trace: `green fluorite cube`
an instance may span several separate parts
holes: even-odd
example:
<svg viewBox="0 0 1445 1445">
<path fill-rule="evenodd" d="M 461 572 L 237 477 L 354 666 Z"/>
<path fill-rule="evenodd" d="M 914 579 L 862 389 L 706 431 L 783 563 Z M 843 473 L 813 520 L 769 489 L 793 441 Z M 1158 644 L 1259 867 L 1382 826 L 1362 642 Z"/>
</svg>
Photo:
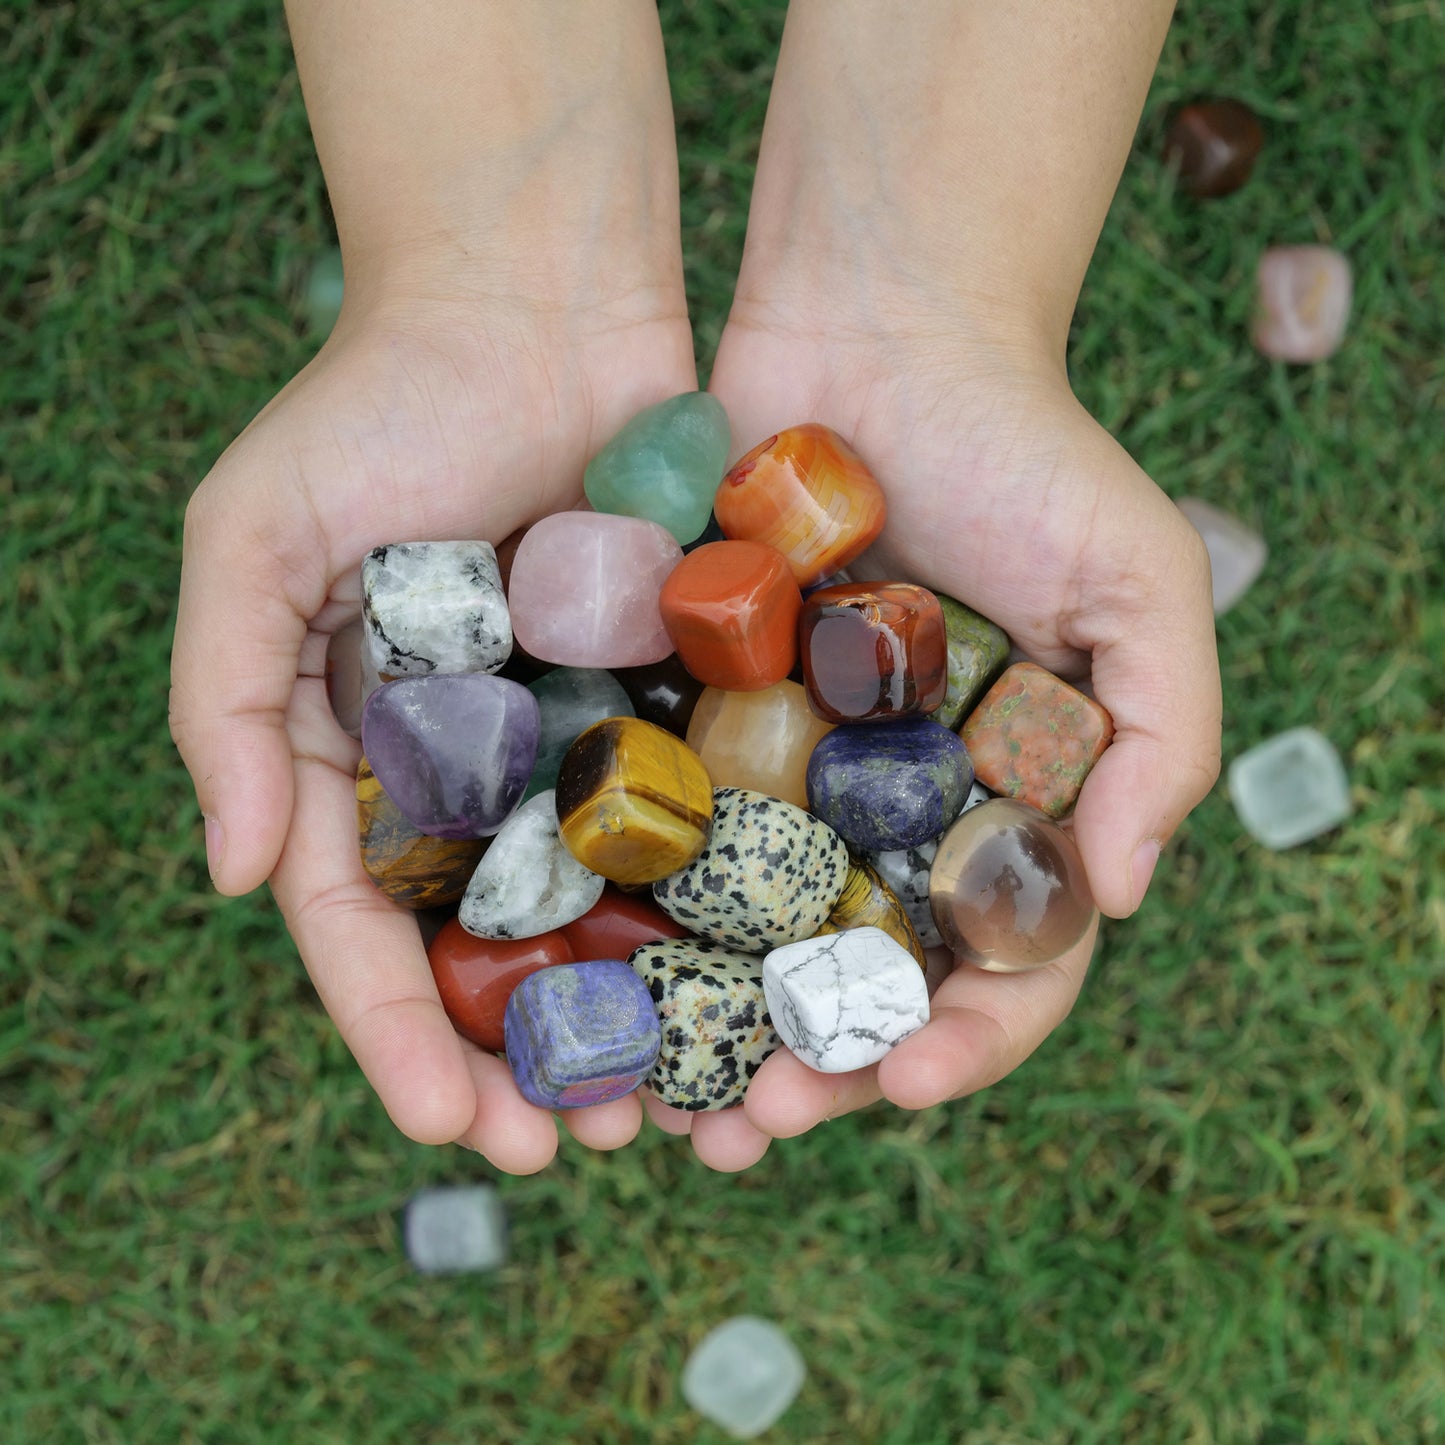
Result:
<svg viewBox="0 0 1445 1445">
<path fill-rule="evenodd" d="M 956 729 L 1002 670 L 1010 650 L 1010 641 L 1001 628 L 957 600 L 940 593 L 936 594 L 943 611 L 946 633 L 947 689 L 943 703 L 931 716 L 933 720 L 951 729 Z"/>
<path fill-rule="evenodd" d="M 642 411 L 623 427 L 590 462 L 583 477 L 586 497 L 596 511 L 637 517 L 660 523 L 684 546 L 700 536 L 708 524 L 715 493 L 725 471 L 730 445 L 730 426 L 722 405 L 710 393 L 694 392 L 676 396 Z"/>
</svg>

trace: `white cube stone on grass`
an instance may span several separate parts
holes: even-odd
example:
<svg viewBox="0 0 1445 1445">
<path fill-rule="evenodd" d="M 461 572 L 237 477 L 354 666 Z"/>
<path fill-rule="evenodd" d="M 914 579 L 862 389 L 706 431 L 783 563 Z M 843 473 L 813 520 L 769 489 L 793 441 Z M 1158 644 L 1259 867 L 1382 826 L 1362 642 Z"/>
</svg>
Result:
<svg viewBox="0 0 1445 1445">
<path fill-rule="evenodd" d="M 1228 790 L 1239 818 L 1251 835 L 1266 847 L 1276 850 L 1291 848 L 1319 836 L 1342 823 L 1352 813 L 1346 772 L 1337 751 L 1327 739 L 1312 728 L 1298 727 L 1271 738 L 1235 758 L 1228 771 Z"/>
<path fill-rule="evenodd" d="M 512 653 L 512 627 L 494 547 L 479 541 L 397 543 L 375 548 L 362 564 L 362 596 L 368 658 L 377 671 L 390 678 L 463 673 L 491 673 L 500 669 Z"/>
<path fill-rule="evenodd" d="M 807 1372 L 801 1355 L 786 1334 L 769 1320 L 745 1315 L 732 1318 L 707 1333 L 688 1358 L 682 1376 L 682 1392 L 690 1407 L 737 1438 L 751 1439 L 769 1428 L 791 1404 L 803 1384 Z"/>
<path fill-rule="evenodd" d="M 438 1186 L 420 1191 L 407 1203 L 403 1223 L 404 1246 L 411 1263 L 420 1273 L 435 1274 L 480 1272 L 495 1269 L 506 1263 L 507 1253 L 505 1212 L 497 1191 L 488 1185 Z"/>
<path fill-rule="evenodd" d="M 1202 536 L 1211 564 L 1214 614 L 1218 616 L 1230 610 L 1241 598 L 1258 577 L 1267 559 L 1267 545 L 1262 537 L 1237 518 L 1197 498 L 1185 497 L 1178 500 L 1177 507 Z"/>
<path fill-rule="evenodd" d="M 774 1028 L 784 1044 L 808 1066 L 822 1073 L 843 1073 L 879 1062 L 899 1042 L 922 1027 L 930 1017 L 925 975 L 911 952 L 877 927 L 861 927 L 791 943 L 772 950 L 763 961 L 764 992 Z"/>
</svg>

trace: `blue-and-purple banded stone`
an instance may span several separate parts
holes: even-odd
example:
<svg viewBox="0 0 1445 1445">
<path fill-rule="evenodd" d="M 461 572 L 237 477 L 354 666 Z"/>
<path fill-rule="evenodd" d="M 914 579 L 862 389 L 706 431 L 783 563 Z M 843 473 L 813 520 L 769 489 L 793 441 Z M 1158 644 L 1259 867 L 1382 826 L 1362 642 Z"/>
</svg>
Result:
<svg viewBox="0 0 1445 1445">
<path fill-rule="evenodd" d="M 622 960 L 597 960 L 547 967 L 522 979 L 509 998 L 503 1019 L 506 1056 L 519 1092 L 532 1104 L 549 1109 L 581 1108 L 623 1097 L 649 1078 L 657 1063 L 661 1046 L 661 1028 L 649 989 L 636 972 Z"/>
<path fill-rule="evenodd" d="M 961 812 L 974 776 L 965 746 L 955 733 L 930 719 L 907 717 L 883 726 L 864 724 L 839 726 L 822 738 L 808 760 L 807 785 L 810 811 L 834 829 L 856 851 L 866 853 L 906 849 L 939 837 Z"/>
<path fill-rule="evenodd" d="M 363 748 L 379 783 L 403 814 L 423 833 L 446 838 L 479 838 L 494 834 L 518 804 L 533 770 L 541 727 L 536 697 L 520 684 L 485 673 L 404 678 L 380 686 L 367 700 L 362 717 Z"/>
</svg>

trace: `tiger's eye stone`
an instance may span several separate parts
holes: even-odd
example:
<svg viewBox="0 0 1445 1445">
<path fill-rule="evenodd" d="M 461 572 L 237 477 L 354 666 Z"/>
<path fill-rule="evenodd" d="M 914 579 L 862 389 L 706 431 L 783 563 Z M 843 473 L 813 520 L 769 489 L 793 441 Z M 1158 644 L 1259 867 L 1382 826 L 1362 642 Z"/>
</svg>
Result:
<svg viewBox="0 0 1445 1445">
<path fill-rule="evenodd" d="M 696 549 L 685 556 L 664 583 L 659 601 L 663 620 L 680 659 L 692 675 L 710 686 L 739 692 L 766 688 L 786 678 L 797 661 L 797 623 L 803 600 L 786 558 L 773 547 L 754 541 L 723 541 Z"/>
<path fill-rule="evenodd" d="M 1219 198 L 1237 191 L 1248 179 L 1264 143 L 1264 132 L 1255 114 L 1240 101 L 1229 99 L 1195 101 L 1180 108 L 1171 119 L 1165 138 L 1165 161 L 1177 168 L 1183 188 L 1198 199 Z"/>
<path fill-rule="evenodd" d="M 561 929 L 578 960 L 627 957 L 644 945 L 662 940 L 687 937 L 687 931 L 655 905 L 649 895 L 629 894 L 609 885 L 593 908 Z"/>
<path fill-rule="evenodd" d="M 856 559 L 881 534 L 887 513 L 882 489 L 862 459 L 839 435 L 821 424 L 809 423 L 787 429 L 765 440 L 734 465 L 717 489 L 713 510 L 727 537 L 769 543 L 788 558 L 800 587 L 812 585 Z"/>
<path fill-rule="evenodd" d="M 708 687 L 699 699 L 687 732 L 687 744 L 700 756 L 715 786 L 743 788 L 774 797 L 805 809 L 808 805 L 806 771 L 813 749 L 835 726 L 819 718 L 808 704 L 806 693 L 799 683 L 786 680 L 757 692 L 731 692 Z"/>
<path fill-rule="evenodd" d="M 379 783 L 365 756 L 359 763 L 356 784 L 357 814 L 360 851 L 364 869 L 378 889 L 392 901 L 414 910 L 454 904 L 462 897 L 473 872 L 487 848 L 489 840 L 451 839 L 424 834 L 407 820 Z"/>
<path fill-rule="evenodd" d="M 939 844 L 930 876 L 930 907 L 943 941 L 959 956 L 989 971 L 1017 973 L 1056 961 L 1084 937 L 1097 914 L 1077 847 L 1069 833 L 1033 808 L 1010 799 L 997 798 L 969 810 L 960 817 Z"/>
<path fill-rule="evenodd" d="M 503 1021 L 508 998 L 523 978 L 546 967 L 573 962 L 574 954 L 562 932 L 555 930 L 522 940 L 492 940 L 479 938 L 466 931 L 457 918 L 446 923 L 428 948 L 428 957 L 443 1006 L 457 1032 L 482 1048 L 499 1054 L 504 1048 Z"/>
<path fill-rule="evenodd" d="M 932 715 L 934 721 L 950 729 L 957 728 L 1005 666 L 1010 650 L 1010 640 L 1000 627 L 955 599 L 943 594 L 936 594 L 944 616 L 947 660 L 947 688 L 943 702 Z"/>
<path fill-rule="evenodd" d="M 681 738 L 686 736 L 694 708 L 705 686 L 691 675 L 674 653 L 656 663 L 640 667 L 611 669 L 612 674 L 621 685 L 632 703 L 637 717 L 663 728 Z"/>
<path fill-rule="evenodd" d="M 996 794 L 1022 801 L 1055 818 L 1064 816 L 1074 805 L 1084 781 L 1113 738 L 1113 720 L 1101 705 L 1034 663 L 1019 662 L 1006 670 L 959 731 L 980 782 Z"/>
<path fill-rule="evenodd" d="M 591 871 L 623 885 L 654 882 L 696 859 L 707 841 L 713 810 L 712 785 L 703 764 L 685 744 L 668 732 L 636 718 L 612 718 L 583 731 L 565 755 L 559 772 L 556 802 L 562 840 L 572 854 Z"/>
<path fill-rule="evenodd" d="M 1338 349 L 1343 340 L 1351 309 L 1353 284 L 1350 263 L 1341 252 L 1324 246 L 1287 246 L 1268 249 L 1261 258 L 1257 270 L 1258 310 L 1254 333 L 1255 344 L 1261 353 L 1273 359 L 1302 364 L 1325 360 Z"/>
<path fill-rule="evenodd" d="M 834 723 L 879 721 L 932 712 L 943 702 L 947 687 L 947 640 L 943 612 L 936 596 L 920 586 L 899 582 L 836 585 L 813 592 L 803 605 L 800 624 L 800 649 L 804 681 L 810 705 L 819 716 Z"/>
<path fill-rule="evenodd" d="M 879 928 L 912 954 L 923 968 L 927 968 L 927 960 L 916 930 L 898 898 L 874 868 L 851 856 L 843 890 L 824 924 L 816 931 L 819 936 L 861 927 Z"/>
</svg>

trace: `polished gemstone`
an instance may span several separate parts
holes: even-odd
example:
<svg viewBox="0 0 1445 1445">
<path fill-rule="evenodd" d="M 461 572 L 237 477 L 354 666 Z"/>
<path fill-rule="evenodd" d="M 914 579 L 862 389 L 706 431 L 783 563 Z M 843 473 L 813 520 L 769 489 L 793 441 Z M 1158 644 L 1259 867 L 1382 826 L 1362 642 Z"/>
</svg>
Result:
<svg viewBox="0 0 1445 1445">
<path fill-rule="evenodd" d="M 421 831 L 448 838 L 473 838 L 494 834 L 521 798 L 535 761 L 539 732 L 539 710 L 535 699 L 522 685 L 483 673 L 400 679 L 380 686 L 368 700 L 363 713 L 363 747 L 378 780 L 405 816 Z"/>
<path fill-rule="evenodd" d="M 641 411 L 610 440 L 586 467 L 583 492 L 598 513 L 613 513 L 648 519 L 665 527 L 681 545 L 693 541 L 704 531 L 710 518 L 712 502 L 730 450 L 730 427 L 722 404 L 708 392 L 692 392 L 679 395 Z"/>
<path fill-rule="evenodd" d="M 878 927 L 911 953 L 922 968 L 928 964 L 916 930 L 900 900 L 873 866 L 851 857 L 843 890 L 825 922 L 815 936 L 840 932 L 859 927 Z"/>
<path fill-rule="evenodd" d="M 506 1216 L 498 1191 L 491 1185 L 439 1186 L 423 1189 L 409 1200 L 404 1213 L 403 1232 L 406 1253 L 414 1268 L 425 1274 L 454 1274 L 483 1272 L 499 1268 L 507 1260 L 507 1237 Z"/>
<path fill-rule="evenodd" d="M 522 939 L 560 928 L 587 913 L 600 899 L 606 881 L 574 858 L 559 837 L 555 791 L 547 790 L 521 805 L 503 824 L 472 876 L 459 908 L 459 919 L 469 932 L 487 939 Z"/>
<path fill-rule="evenodd" d="M 930 874 L 937 847 L 937 840 L 908 849 L 879 852 L 867 855 L 864 861 L 875 869 L 898 899 L 915 930 L 925 950 L 941 945 L 942 938 L 933 919 L 929 896 Z"/>
<path fill-rule="evenodd" d="M 902 582 L 876 582 L 823 588 L 811 594 L 803 606 L 800 625 L 800 648 L 805 687 L 814 712 L 834 723 L 892 720 L 906 715 L 931 713 L 943 702 L 947 686 L 947 639 L 942 609 L 935 595 L 922 587 Z"/>
<path fill-rule="evenodd" d="M 1267 559 L 1268 550 L 1264 539 L 1239 519 L 1200 499 L 1185 496 L 1177 501 L 1179 509 L 1200 534 L 1210 559 L 1214 613 L 1221 616 L 1236 604 L 1259 576 Z"/>
<path fill-rule="evenodd" d="M 462 897 L 473 871 L 487 849 L 487 840 L 439 838 L 419 831 L 401 812 L 379 784 L 365 756 L 358 767 L 356 786 L 358 832 L 362 865 L 376 887 L 391 900 L 408 908 L 421 909 L 452 904 Z"/>
<path fill-rule="evenodd" d="M 702 760 L 715 786 L 743 788 L 766 794 L 801 807 L 807 808 L 806 769 L 814 747 L 835 725 L 818 718 L 809 705 L 802 685 L 787 679 L 761 691 L 741 693 L 708 687 L 699 699 L 687 731 L 687 743 Z"/>
<path fill-rule="evenodd" d="M 957 734 L 926 717 L 903 718 L 886 727 L 864 724 L 837 727 L 817 744 L 806 768 L 809 809 L 841 835 L 852 850 L 863 852 L 889 851 L 912 847 L 940 836 L 962 809 L 974 776 L 968 755 Z"/>
<path fill-rule="evenodd" d="M 662 1051 L 647 1086 L 665 1104 L 688 1111 L 720 1110 L 740 1105 L 751 1077 L 779 1042 L 766 1009 L 760 958 L 732 950 L 721 944 L 692 938 L 644 944 L 627 961 L 647 986 L 660 1017 Z"/>
<path fill-rule="evenodd" d="M 663 583 L 682 556 L 681 547 L 664 527 L 642 518 L 574 511 L 553 514 L 538 521 L 523 537 L 512 564 L 509 600 L 517 640 L 535 659 L 581 667 L 631 667 L 659 661 L 673 651 L 657 605 Z"/>
<path fill-rule="evenodd" d="M 836 433 L 818 423 L 794 426 L 765 440 L 736 463 L 718 487 L 713 509 L 728 538 L 760 541 L 775 547 L 788 558 L 800 587 L 810 586 L 858 557 L 882 532 L 886 511 L 882 489 L 859 455 Z"/>
<path fill-rule="evenodd" d="M 1336 748 L 1323 735 L 1309 727 L 1297 727 L 1277 735 L 1243 753 L 1231 763 L 1228 773 L 1228 790 L 1241 822 L 1255 839 L 1270 849 L 1288 849 L 1317 837 L 1344 822 L 1352 812 L 1347 774 Z"/>
<path fill-rule="evenodd" d="M 619 682 L 605 669 L 558 667 L 530 683 L 529 689 L 538 701 L 540 712 L 540 735 L 537 759 L 525 796 L 530 797 L 555 787 L 562 758 L 575 739 L 588 727 L 607 718 L 634 716 L 633 704 Z"/>
<path fill-rule="evenodd" d="M 774 548 L 758 541 L 720 541 L 687 554 L 663 586 L 660 603 L 663 619 L 678 656 L 692 675 L 709 686 L 736 691 L 764 689 L 786 678 L 797 661 L 797 627 L 802 598 L 786 558 Z"/>
<path fill-rule="evenodd" d="M 715 789 L 709 842 L 690 864 L 653 883 L 653 896 L 660 906 L 691 933 L 753 954 L 812 935 L 825 922 L 843 888 L 848 865 L 846 847 L 834 831 L 793 804 L 737 787 Z"/>
<path fill-rule="evenodd" d="M 466 931 L 459 919 L 452 919 L 443 926 L 427 950 L 440 1001 L 457 1032 L 485 1050 L 500 1054 L 504 1046 L 503 1023 L 507 1002 L 520 980 L 541 969 L 575 961 L 574 954 L 565 936 L 557 930 L 524 939 L 496 940 L 480 938 Z"/>
<path fill-rule="evenodd" d="M 1067 831 L 1034 808 L 1008 798 L 998 798 L 965 812 L 940 842 L 931 870 L 930 897 L 933 916 L 944 942 L 958 956 L 992 972 L 1018 972 L 1053 963 L 1081 941 L 1097 915 L 1078 848 Z"/>
<path fill-rule="evenodd" d="M 800 1391 L 807 1372 L 801 1356 L 786 1334 L 775 1324 L 755 1316 L 742 1315 L 731 1318 L 708 1332 L 689 1356 L 682 1375 L 682 1392 L 690 1407 L 737 1439 L 751 1439 L 767 1430 L 782 1415 Z"/>
<path fill-rule="evenodd" d="M 1215 99 L 1192 102 L 1181 107 L 1172 117 L 1165 138 L 1165 161 L 1177 168 L 1183 188 L 1197 198 L 1219 198 L 1240 189 L 1248 179 L 1265 141 L 1262 126 L 1253 112 L 1239 100 Z"/>
<path fill-rule="evenodd" d="M 979 781 L 996 794 L 1021 800 L 1057 819 L 1072 810 L 1085 779 L 1113 738 L 1113 721 L 1102 706 L 1033 662 L 1022 662 L 1009 666 L 966 721 L 960 733 Z"/>
<path fill-rule="evenodd" d="M 929 1022 L 930 1011 L 926 981 L 915 957 L 884 931 L 870 926 L 830 935 L 820 935 L 773 949 L 763 960 L 763 981 L 768 1008 L 781 1041 L 807 1066 L 823 1073 L 843 1073 L 877 1064 L 894 1046 Z"/>
<path fill-rule="evenodd" d="M 579 736 L 565 755 L 558 777 L 557 808 L 562 839 L 579 862 L 608 879 L 624 885 L 648 883 L 680 868 L 698 856 L 707 838 L 713 809 L 711 783 L 702 762 L 683 742 L 665 730 L 636 718 L 614 718 L 594 725 Z"/>
<path fill-rule="evenodd" d="M 328 641 L 325 662 L 325 680 L 327 695 L 338 724 L 352 738 L 360 740 L 362 710 L 366 700 L 382 681 L 366 656 L 364 619 L 358 617 L 334 633 Z"/>
<path fill-rule="evenodd" d="M 578 961 L 606 958 L 625 958 L 645 944 L 688 936 L 686 930 L 652 902 L 650 893 L 628 893 L 608 884 L 597 903 L 585 914 L 564 926 L 562 931 Z"/>
<path fill-rule="evenodd" d="M 950 729 L 957 728 L 1003 669 L 1010 651 L 1010 641 L 1001 628 L 952 597 L 937 593 L 945 624 L 947 684 L 944 700 L 932 715 L 934 721 Z"/>
<path fill-rule="evenodd" d="M 481 541 L 399 543 L 376 548 L 364 559 L 360 576 L 369 661 L 380 674 L 392 678 L 446 673 L 495 672 L 506 662 L 512 647 L 512 628 L 493 546 Z"/>
<path fill-rule="evenodd" d="M 1326 359 L 1338 349 L 1343 340 L 1351 308 L 1353 286 L 1351 264 L 1341 252 L 1321 245 L 1273 247 L 1262 255 L 1257 271 L 1258 311 L 1254 334 L 1256 346 L 1266 357 L 1292 363 L 1311 363 Z"/>
<path fill-rule="evenodd" d="M 705 686 L 690 674 L 674 653 L 656 663 L 640 667 L 612 669 L 613 674 L 631 700 L 637 717 L 661 727 L 681 738 L 686 736 L 694 708 Z"/>
<path fill-rule="evenodd" d="M 648 988 L 624 960 L 602 960 L 553 966 L 528 975 L 514 989 L 504 1012 L 506 1056 L 521 1095 L 534 1105 L 549 1109 L 580 1108 L 622 1097 L 642 1084 L 655 1069 L 661 1046 L 660 1024 Z"/>
</svg>

